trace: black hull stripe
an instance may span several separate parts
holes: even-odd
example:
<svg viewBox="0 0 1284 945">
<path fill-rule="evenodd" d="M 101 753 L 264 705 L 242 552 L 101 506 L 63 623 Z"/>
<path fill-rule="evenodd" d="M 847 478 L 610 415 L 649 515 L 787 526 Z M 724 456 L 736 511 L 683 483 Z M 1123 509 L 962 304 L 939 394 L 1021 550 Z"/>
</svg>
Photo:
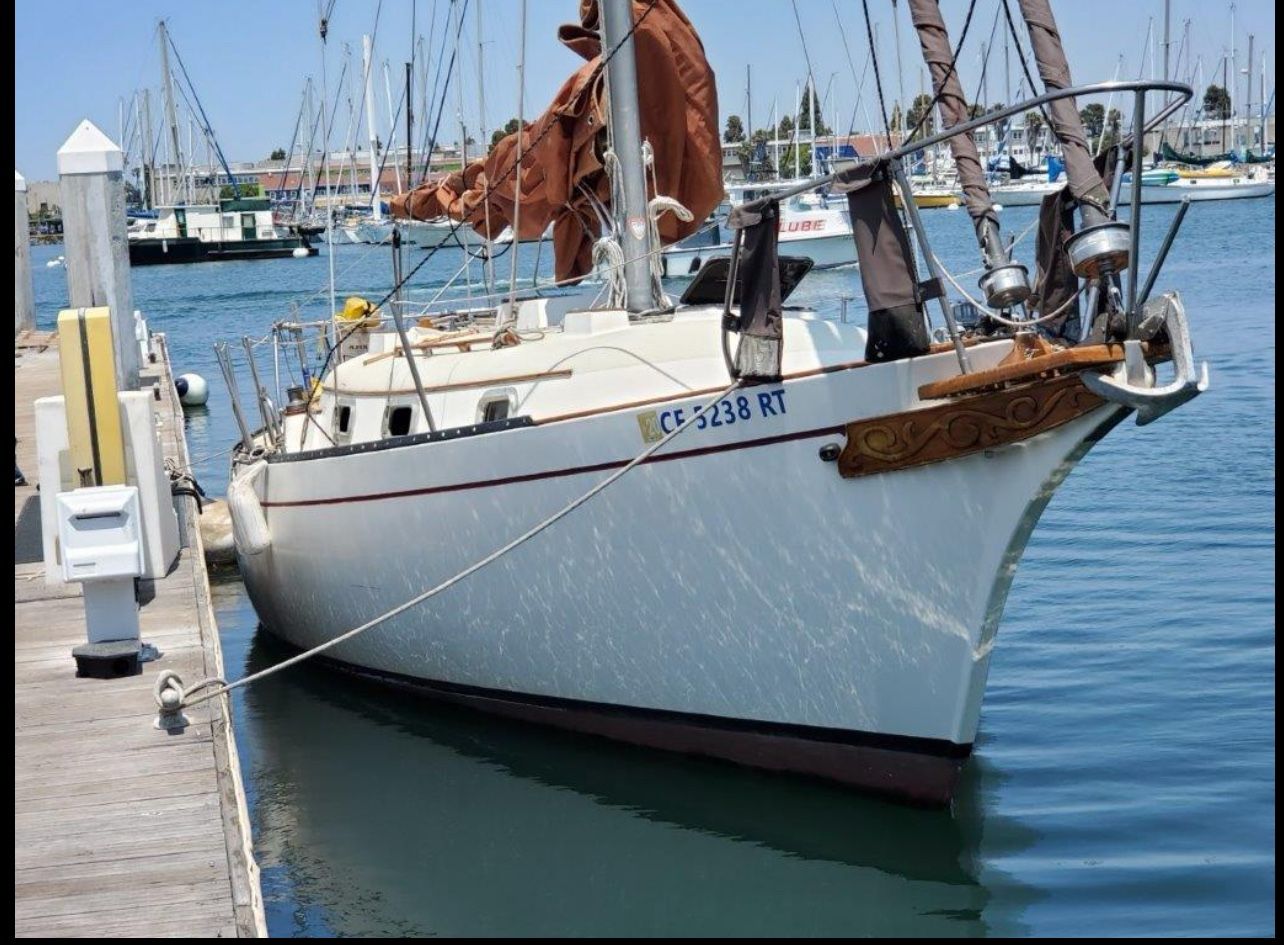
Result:
<svg viewBox="0 0 1284 945">
<path fill-rule="evenodd" d="M 958 744 L 951 740 L 831 728 L 804 724 L 733 718 L 670 710 L 636 707 L 473 686 L 423 678 L 393 671 L 373 669 L 319 654 L 314 659 L 332 668 L 388 683 L 420 690 L 430 695 L 467 697 L 535 708 L 692 727 L 710 731 L 754 735 L 852 747 L 876 749 L 958 761 L 966 760 L 972 754 L 973 744 Z M 299 649 L 295 644 L 281 640 L 292 649 Z"/>
<path fill-rule="evenodd" d="M 263 508 L 290 508 L 376 501 L 486 488 L 618 469 L 628 464 L 630 459 L 478 481 L 414 489 L 306 500 L 267 502 L 262 503 Z M 758 447 L 823 436 L 844 435 L 845 426 L 834 426 L 787 434 L 660 454 L 648 458 L 643 465 Z"/>
<path fill-rule="evenodd" d="M 320 656 L 322 663 L 362 679 L 393 686 L 423 697 L 527 724 L 555 728 L 661 751 L 705 757 L 770 772 L 820 779 L 917 806 L 942 807 L 950 802 L 971 746 L 938 740 L 872 734 L 781 723 L 766 723 L 550 698 L 429 681 L 394 673 L 374 671 Z"/>
</svg>

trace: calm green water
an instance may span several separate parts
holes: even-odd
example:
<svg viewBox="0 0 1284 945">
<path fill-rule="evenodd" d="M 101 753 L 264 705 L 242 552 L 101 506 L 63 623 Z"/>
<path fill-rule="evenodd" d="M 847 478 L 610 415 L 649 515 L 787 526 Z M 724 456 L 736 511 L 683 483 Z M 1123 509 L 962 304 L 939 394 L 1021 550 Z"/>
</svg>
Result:
<svg viewBox="0 0 1284 945">
<path fill-rule="evenodd" d="M 440 707 L 306 666 L 236 694 L 237 732 L 273 935 L 790 935 L 1257 935 L 1274 933 L 1275 204 L 1271 199 L 1193 205 L 1160 284 L 1184 293 L 1200 356 L 1211 361 L 1212 390 L 1152 427 L 1120 426 L 1080 464 L 1048 508 L 1017 574 L 996 647 L 977 745 L 952 812 L 917 812 L 812 784 L 530 728 Z M 327 262 L 315 259 L 135 269 L 134 296 L 156 330 L 168 331 L 177 369 L 205 374 L 214 393 L 208 413 L 188 419 L 195 457 L 227 449 L 235 430 L 209 344 L 216 338 L 263 332 L 294 300 L 319 317 Z M 280 658 L 234 579 L 213 588 L 229 672 L 239 676 Z M 341 246 L 335 257 L 343 289 L 381 296 L 391 273 L 386 251 Z M 939 210 L 925 215 L 939 252 L 956 272 L 977 265 L 966 215 Z M 796 297 L 835 315 L 841 295 L 860 295 L 854 271 L 810 275 Z M 60 247 L 34 250 L 41 319 L 50 321 L 66 295 L 63 271 L 43 267 Z M 418 293 L 439 285 L 459 260 L 433 260 L 415 278 Z M 1152 254 L 1173 208 L 1147 208 L 1145 245 Z M 212 493 L 226 485 L 224 456 L 201 462 L 198 475 Z M 1006 233 L 1024 229 L 1034 210 L 1017 207 L 1002 214 Z"/>
</svg>

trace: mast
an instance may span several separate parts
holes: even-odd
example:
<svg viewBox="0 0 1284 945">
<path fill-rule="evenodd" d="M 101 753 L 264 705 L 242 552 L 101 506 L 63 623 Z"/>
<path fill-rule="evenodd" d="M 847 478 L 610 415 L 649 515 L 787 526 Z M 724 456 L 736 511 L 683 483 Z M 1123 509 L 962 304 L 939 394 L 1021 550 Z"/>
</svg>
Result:
<svg viewBox="0 0 1284 945">
<path fill-rule="evenodd" d="M 150 96 L 150 89 L 144 89 L 143 100 L 144 146 L 143 145 L 144 205 L 148 210 L 155 209 L 154 178 L 154 141 L 151 117 Z"/>
<path fill-rule="evenodd" d="M 1228 77 L 1229 73 L 1229 57 L 1223 56 L 1223 86 L 1229 97 L 1230 91 L 1230 85 Z M 1226 116 L 1224 113 L 1222 123 L 1222 127 L 1220 143 L 1222 152 L 1224 153 L 1232 149 L 1227 147 L 1227 123 Z M 1233 116 L 1233 104 L 1230 111 Z"/>
<path fill-rule="evenodd" d="M 1222 152 L 1234 151 L 1237 134 L 1235 117 L 1236 111 L 1236 105 L 1234 99 L 1234 87 L 1229 81 L 1229 75 L 1237 73 L 1237 59 L 1235 43 L 1235 27 L 1234 23 L 1236 7 L 1235 3 L 1230 3 L 1230 45 L 1229 62 L 1224 68 L 1224 87 L 1230 101 L 1230 131 L 1231 145 L 1227 146 L 1225 133 L 1223 133 Z"/>
<path fill-rule="evenodd" d="M 990 103 L 988 80 L 988 57 L 987 42 L 981 41 L 981 70 L 982 92 L 982 109 L 988 112 Z"/>
<path fill-rule="evenodd" d="M 746 69 L 746 129 L 750 145 L 752 146 L 753 133 L 752 110 L 752 95 L 751 72 L 751 66 L 747 64 Z M 752 156 L 749 161 L 752 163 Z"/>
<path fill-rule="evenodd" d="M 345 157 L 344 164 L 349 174 L 349 198 L 353 198 L 358 190 L 356 175 L 356 159 L 355 155 L 359 131 L 359 127 L 353 102 L 353 89 L 354 75 L 349 68 L 351 55 L 350 48 L 346 42 L 344 46 L 345 62 L 344 73 L 347 77 L 347 88 L 348 124 L 344 140 Z M 342 188 L 344 167 L 340 169 L 340 188 Z M 345 199 L 345 205 L 349 202 Z"/>
<path fill-rule="evenodd" d="M 389 133 L 390 139 L 385 148 L 385 154 L 395 154 L 396 121 L 391 94 L 389 60 L 384 59 L 383 70 L 389 127 Z M 395 177 L 397 193 L 402 193 L 401 165 L 393 157 L 392 165 Z"/>
<path fill-rule="evenodd" d="M 899 142 L 903 144 L 906 140 L 907 112 L 905 100 L 903 68 L 901 39 L 899 25 L 898 0 L 892 0 L 893 14 L 894 37 L 895 41 L 898 85 L 898 104 L 900 112 L 899 125 Z"/>
<path fill-rule="evenodd" d="M 482 0 L 476 0 L 474 7 L 477 51 L 477 70 L 479 111 L 478 126 L 478 145 L 479 153 L 488 147 L 485 100 L 484 44 L 483 39 L 483 7 Z"/>
<path fill-rule="evenodd" d="M 405 62 L 406 103 L 406 184 L 407 190 L 413 188 L 413 105 L 411 98 L 413 67 L 412 62 Z M 425 168 L 430 171 L 431 153 L 425 159 Z"/>
<path fill-rule="evenodd" d="M 1170 0 L 1165 0 L 1164 6 L 1163 47 L 1163 81 L 1167 81 L 1169 77 L 1170 26 Z"/>
<path fill-rule="evenodd" d="M 517 67 L 518 79 L 517 119 L 518 125 L 515 160 L 514 205 L 512 226 L 513 240 L 510 263 L 510 285 L 509 306 L 512 318 L 516 319 L 517 264 L 520 245 L 521 181 L 521 164 L 523 156 L 525 69 L 527 23 L 527 0 L 522 0 L 521 5 L 519 51 Z M 538 276 L 538 272 L 534 272 L 532 278 L 533 283 Z"/>
<path fill-rule="evenodd" d="M 801 116 L 801 97 L 800 84 L 796 79 L 795 111 L 794 113 L 795 119 L 792 134 L 793 142 L 795 179 L 801 179 L 800 151 L 799 138 L 799 130 L 798 126 Z"/>
<path fill-rule="evenodd" d="M 625 261 L 626 306 L 630 314 L 640 314 L 653 308 L 648 253 L 648 238 L 646 220 L 646 188 L 641 153 L 640 119 L 637 90 L 637 70 L 634 41 L 632 0 L 600 0 L 603 40 L 603 55 L 608 57 L 607 80 L 613 148 L 618 158 L 623 207 L 613 207 Z"/>
<path fill-rule="evenodd" d="M 1260 82 L 1260 105 L 1261 133 L 1259 147 L 1259 154 L 1265 157 L 1267 149 L 1266 137 L 1267 117 L 1267 102 L 1265 93 L 1266 73 L 1266 54 L 1263 52 Z"/>
<path fill-rule="evenodd" d="M 817 177 L 816 144 L 817 140 L 816 117 L 817 111 L 815 79 L 809 74 L 810 92 L 809 99 L 810 161 L 810 176 Z"/>
<path fill-rule="evenodd" d="M 777 104 L 775 99 L 773 99 L 770 122 L 773 147 L 773 167 L 776 179 L 780 180 L 780 157 L 779 130 L 777 122 Z"/>
<path fill-rule="evenodd" d="M 364 91 L 369 151 L 371 202 L 371 219 L 376 222 L 382 220 L 379 180 L 379 160 L 378 155 L 379 147 L 375 115 L 375 103 L 372 83 L 373 49 L 372 37 L 367 34 L 363 36 Z"/>
<path fill-rule="evenodd" d="M 1005 103 L 1009 105 L 1013 103 L 1010 81 L 1010 58 L 1009 33 L 1004 31 L 1004 73 Z"/>
<path fill-rule="evenodd" d="M 428 104 L 428 76 L 429 58 L 425 51 L 424 40 L 421 35 L 415 44 L 419 55 L 412 54 L 412 67 L 417 61 L 419 72 L 418 79 L 419 87 L 417 100 L 420 101 L 422 114 L 426 116 L 430 115 L 431 110 Z M 432 40 L 435 36 L 436 19 L 434 18 L 427 48 L 430 52 Z M 407 90 L 407 107 L 409 108 L 412 101 L 410 90 Z M 408 176 L 406 184 L 407 191 L 414 185 Z M 413 142 L 407 139 L 407 151 L 413 150 Z M 428 169 L 431 154 L 425 160 L 424 166 Z"/>
<path fill-rule="evenodd" d="M 168 56 L 169 41 L 166 21 L 162 19 L 159 23 L 158 30 L 161 56 L 164 98 L 167 122 L 169 126 L 171 143 L 173 150 L 173 160 L 181 177 L 182 157 L 179 132 L 175 109 L 173 88 Z M 188 202 L 186 191 L 183 196 L 184 202 Z"/>
<path fill-rule="evenodd" d="M 334 337 L 333 314 L 337 309 L 336 300 L 333 232 L 333 194 L 329 148 L 330 144 L 330 123 L 327 116 L 328 108 L 327 51 L 328 19 L 322 11 L 319 22 L 319 31 L 322 55 L 322 91 L 321 95 L 322 145 L 322 163 L 325 174 L 327 193 L 326 220 L 326 238 L 328 274 L 329 306 L 332 342 Z M 322 3 L 318 0 L 318 10 L 322 10 Z"/>
<path fill-rule="evenodd" d="M 1246 60 L 1245 76 L 1246 86 L 1245 109 L 1245 127 L 1244 138 L 1246 152 L 1251 148 L 1252 140 L 1251 122 L 1252 94 L 1252 66 L 1255 34 L 1249 34 L 1248 51 L 1248 56 Z"/>
<path fill-rule="evenodd" d="M 487 137 L 485 98 L 484 90 L 485 86 L 482 0 L 476 0 L 475 12 L 477 55 L 478 105 L 479 109 L 478 128 L 478 148 L 479 156 L 485 153 L 489 145 Z M 487 293 L 492 294 L 495 290 L 493 251 L 493 242 L 490 238 L 490 201 L 485 199 L 483 207 L 486 230 L 488 234 L 484 251 L 483 276 Z M 513 249 L 515 250 L 518 240 L 516 230 L 513 230 Z"/>
</svg>

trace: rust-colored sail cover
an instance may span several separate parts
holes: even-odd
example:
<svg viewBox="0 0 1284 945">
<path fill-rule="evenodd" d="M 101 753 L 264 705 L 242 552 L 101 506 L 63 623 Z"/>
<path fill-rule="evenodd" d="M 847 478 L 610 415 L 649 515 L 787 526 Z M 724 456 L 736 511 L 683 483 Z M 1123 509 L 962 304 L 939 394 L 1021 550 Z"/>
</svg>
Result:
<svg viewBox="0 0 1284 945">
<path fill-rule="evenodd" d="M 522 130 L 501 140 L 486 158 L 470 163 L 464 170 L 392 199 L 392 215 L 427 221 L 445 216 L 470 223 L 478 233 L 494 238 L 512 223 L 518 174 L 510 172 L 516 160 L 518 134 L 524 135 L 520 188 L 520 238 L 537 239 L 552 222 L 558 279 L 577 278 L 590 272 L 592 244 L 601 234 L 599 222 L 583 187 L 609 207 L 610 185 L 601 160 L 607 141 L 602 133 L 608 110 L 602 54 L 597 0 L 580 0 L 580 24 L 560 27 L 559 40 L 588 61 L 563 85 L 546 112 Z M 656 183 L 660 193 L 680 200 L 694 215 L 688 224 L 667 213 L 659 219 L 660 236 L 666 244 L 693 234 L 723 197 L 722 164 L 715 79 L 699 37 L 674 0 L 632 0 L 636 51 L 642 136 L 654 150 Z M 487 229 L 486 201 L 489 205 L 489 233 Z"/>
</svg>

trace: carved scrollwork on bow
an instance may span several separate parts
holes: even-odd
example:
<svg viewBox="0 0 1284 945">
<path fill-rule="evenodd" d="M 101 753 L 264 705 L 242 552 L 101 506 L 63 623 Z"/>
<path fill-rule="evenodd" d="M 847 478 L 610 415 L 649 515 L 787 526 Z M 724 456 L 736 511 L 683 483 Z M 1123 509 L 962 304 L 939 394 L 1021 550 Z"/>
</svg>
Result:
<svg viewBox="0 0 1284 945">
<path fill-rule="evenodd" d="M 1085 388 L 1077 375 L 1071 375 L 980 395 L 936 407 L 852 422 L 846 427 L 847 443 L 838 460 L 840 473 L 845 479 L 934 463 L 1025 440 L 1070 421 L 1101 405 L 1103 401 Z"/>
</svg>

